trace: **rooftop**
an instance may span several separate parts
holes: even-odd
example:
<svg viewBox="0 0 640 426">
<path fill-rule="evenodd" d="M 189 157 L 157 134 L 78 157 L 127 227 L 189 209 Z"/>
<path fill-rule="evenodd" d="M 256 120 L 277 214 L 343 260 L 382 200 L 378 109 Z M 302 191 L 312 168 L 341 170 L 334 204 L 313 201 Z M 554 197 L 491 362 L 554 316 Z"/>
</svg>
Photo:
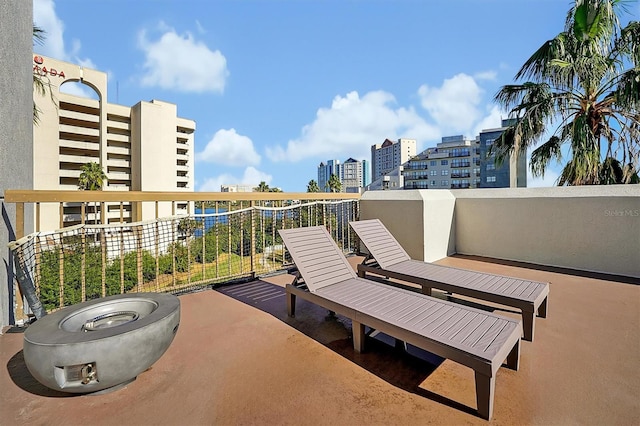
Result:
<svg viewBox="0 0 640 426">
<path fill-rule="evenodd" d="M 235 284 L 181 296 L 181 325 L 173 344 L 158 362 L 123 389 L 98 396 L 70 396 L 47 389 L 32 378 L 23 362 L 21 329 L 10 329 L 0 336 L 0 362 L 5 366 L 0 373 L 0 416 L 6 424 L 178 425 L 184 424 L 487 424 L 475 414 L 475 394 L 473 370 L 420 352 L 405 353 L 377 340 L 368 339 L 368 349 L 363 355 L 353 352 L 348 319 L 328 316 L 326 311 L 299 298 L 296 318 L 287 318 L 283 285 L 291 280 L 291 275 L 279 275 L 242 284 Z M 640 287 L 636 279 L 621 281 L 602 275 L 589 274 L 468 256 L 453 256 L 436 263 L 550 282 L 549 317 L 537 320 L 535 342 L 522 341 L 520 371 L 501 368 L 497 376 L 493 424 L 640 424 L 640 367 L 636 359 L 640 348 Z M 496 312 L 510 316 L 516 314 L 499 308 Z M 351 256 L 354 266 L 361 258 Z"/>
</svg>

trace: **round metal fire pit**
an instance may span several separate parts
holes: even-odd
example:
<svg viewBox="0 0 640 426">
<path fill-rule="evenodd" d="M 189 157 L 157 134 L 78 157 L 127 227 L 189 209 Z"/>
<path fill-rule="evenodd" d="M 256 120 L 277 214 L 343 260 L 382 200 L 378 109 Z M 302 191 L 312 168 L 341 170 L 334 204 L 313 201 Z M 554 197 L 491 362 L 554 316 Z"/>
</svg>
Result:
<svg viewBox="0 0 640 426">
<path fill-rule="evenodd" d="M 179 325 L 180 317 L 180 303 L 178 298 L 170 294 L 148 293 L 118 295 L 85 302 L 65 308 L 41 318 L 27 328 L 24 335 L 24 360 L 31 374 L 42 384 L 52 389 L 72 393 L 88 393 L 109 390 L 132 381 L 162 356 L 172 342 Z"/>
</svg>

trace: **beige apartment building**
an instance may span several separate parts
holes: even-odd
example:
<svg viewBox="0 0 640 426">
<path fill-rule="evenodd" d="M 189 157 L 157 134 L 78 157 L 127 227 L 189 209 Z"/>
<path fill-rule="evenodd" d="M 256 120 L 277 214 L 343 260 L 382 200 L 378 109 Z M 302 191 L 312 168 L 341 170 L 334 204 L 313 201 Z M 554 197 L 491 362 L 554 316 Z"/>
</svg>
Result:
<svg viewBox="0 0 640 426">
<path fill-rule="evenodd" d="M 417 143 L 416 139 L 410 139 L 400 138 L 395 142 L 387 139 L 381 144 L 376 144 L 371 146 L 371 156 L 372 180 L 375 181 L 381 177 L 389 173 L 400 166 L 405 163 L 411 158 L 416 155 Z"/>
<path fill-rule="evenodd" d="M 39 110 L 39 122 L 34 125 L 34 189 L 49 190 L 78 190 L 78 181 L 83 163 L 95 162 L 100 164 L 108 178 L 102 190 L 109 191 L 194 191 L 194 141 L 195 121 L 177 117 L 177 105 L 157 100 L 139 102 L 131 107 L 108 103 L 107 98 L 107 73 L 38 55 L 33 56 L 34 72 L 40 74 L 51 93 L 43 96 L 34 93 L 34 101 Z M 81 222 L 80 206 L 72 204 L 64 205 L 62 222 L 57 205 L 41 205 L 39 230 L 43 231 L 57 229 L 62 223 L 66 226 Z M 155 218 L 155 204 L 144 202 L 140 210 L 130 205 L 106 205 L 105 222 L 120 222 L 121 215 L 128 222 Z M 96 92 L 97 100 L 61 92 L 60 87 L 67 82 L 80 82 Z M 174 213 L 170 205 L 160 205 L 158 215 L 162 217 Z M 175 214 L 187 213 L 187 203 L 177 203 Z M 98 213 L 88 209 L 88 218 L 98 217 Z"/>
</svg>

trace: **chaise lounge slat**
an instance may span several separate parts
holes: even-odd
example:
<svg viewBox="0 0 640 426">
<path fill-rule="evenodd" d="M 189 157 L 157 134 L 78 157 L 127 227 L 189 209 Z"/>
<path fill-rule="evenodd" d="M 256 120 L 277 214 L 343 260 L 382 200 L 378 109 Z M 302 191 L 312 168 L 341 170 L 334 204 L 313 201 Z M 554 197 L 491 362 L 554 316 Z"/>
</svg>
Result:
<svg viewBox="0 0 640 426">
<path fill-rule="evenodd" d="M 520 337 L 522 330 L 521 321 L 503 317 L 467 306 L 461 305 L 358 277 L 327 231 L 321 226 L 279 231 L 306 285 L 306 290 L 290 284 L 286 286 L 288 313 L 294 317 L 296 296 L 302 298 L 351 319 L 353 332 L 354 349 L 358 352 L 364 350 L 366 326 L 445 358 L 450 359 L 475 370 L 477 408 L 480 416 L 488 420 L 492 416 L 496 372 L 505 361 L 508 367 L 517 370 L 519 361 Z M 318 265 L 331 265 L 329 275 L 324 275 Z"/>
<path fill-rule="evenodd" d="M 382 223 L 377 219 L 349 222 L 352 227 L 377 264 L 372 264 L 368 258 L 358 266 L 358 275 L 364 278 L 368 272 L 421 285 L 424 294 L 430 295 L 433 288 L 521 309 L 524 323 L 524 340 L 533 341 L 535 330 L 535 316 L 546 317 L 548 300 L 549 283 L 524 280 L 515 278 L 448 267 L 412 259 Z"/>
</svg>

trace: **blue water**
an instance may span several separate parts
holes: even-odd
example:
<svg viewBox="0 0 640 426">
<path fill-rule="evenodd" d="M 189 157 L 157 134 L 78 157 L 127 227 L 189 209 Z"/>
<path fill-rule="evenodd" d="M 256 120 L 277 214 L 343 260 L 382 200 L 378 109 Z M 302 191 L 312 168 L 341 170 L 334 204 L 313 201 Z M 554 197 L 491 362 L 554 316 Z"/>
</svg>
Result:
<svg viewBox="0 0 640 426">
<path fill-rule="evenodd" d="M 228 224 L 228 215 L 220 215 L 222 216 L 204 217 L 198 217 L 196 216 L 195 220 L 200 224 L 204 219 L 205 223 L 205 232 L 210 228 L 216 224 Z M 216 213 L 216 208 L 205 208 L 204 214 L 212 214 Z M 195 237 L 200 237 L 203 235 L 203 231 L 200 227 L 194 233 Z M 217 213 L 226 213 L 228 209 L 219 207 L 217 210 Z M 195 208 L 195 215 L 199 215 L 203 213 L 201 208 Z"/>
</svg>

